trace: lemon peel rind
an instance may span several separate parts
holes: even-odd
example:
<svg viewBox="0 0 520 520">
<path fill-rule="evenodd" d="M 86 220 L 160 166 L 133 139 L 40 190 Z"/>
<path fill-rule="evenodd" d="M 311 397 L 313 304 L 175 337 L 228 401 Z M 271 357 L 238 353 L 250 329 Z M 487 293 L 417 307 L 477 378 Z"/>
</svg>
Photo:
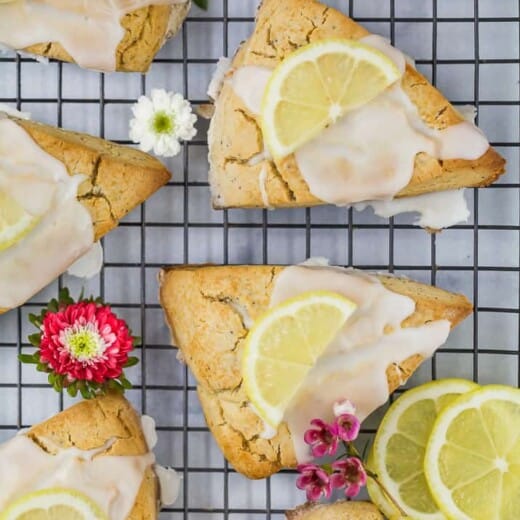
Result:
<svg viewBox="0 0 520 520">
<path fill-rule="evenodd" d="M 441 510 L 449 520 L 474 520 L 459 509 L 451 497 L 451 490 L 444 485 L 440 476 L 437 463 L 440 451 L 446 440 L 446 432 L 453 420 L 464 410 L 477 407 L 492 399 L 502 400 L 514 403 L 520 407 L 520 390 L 506 385 L 489 385 L 462 395 L 444 409 L 438 416 L 435 422 L 430 439 L 426 448 L 424 473 L 432 495 Z"/>
<path fill-rule="evenodd" d="M 345 315 L 343 325 L 357 308 L 355 303 L 338 293 L 323 290 L 305 292 L 297 296 L 286 300 L 262 314 L 255 322 L 248 334 L 245 342 L 242 361 L 242 372 L 244 387 L 248 398 L 254 408 L 255 412 L 270 428 L 277 429 L 283 419 L 284 412 L 275 407 L 265 406 L 265 401 L 258 399 L 254 396 L 261 395 L 254 372 L 255 360 L 258 356 L 252 356 L 252 345 L 256 344 L 264 331 L 282 316 L 288 316 L 293 315 L 300 309 L 307 307 L 311 298 L 313 300 L 312 304 L 316 304 L 320 299 L 329 304 L 335 303 L 338 308 L 342 309 Z M 312 365 L 303 364 L 300 366 L 306 366 L 310 369 Z"/>
<path fill-rule="evenodd" d="M 394 480 L 390 478 L 382 462 L 386 452 L 384 448 L 388 443 L 390 437 L 398 431 L 397 424 L 404 411 L 416 402 L 425 399 L 437 399 L 447 394 L 464 394 L 480 389 L 479 385 L 473 382 L 457 378 L 450 378 L 427 383 L 409 390 L 397 399 L 389 408 L 379 427 L 374 443 L 371 454 L 374 470 L 379 476 L 385 487 L 400 504 L 416 520 L 445 520 L 445 516 L 441 512 L 435 513 L 425 513 L 414 510 L 403 502 L 400 495 L 399 489 Z M 392 511 L 389 504 L 378 504 L 384 514 L 391 518 L 400 518 L 400 515 L 393 511 L 393 516 L 389 515 Z M 367 489 L 377 489 L 374 495 L 370 494 L 373 501 L 377 503 L 379 497 L 383 497 L 376 485 L 374 484 Z"/>
</svg>

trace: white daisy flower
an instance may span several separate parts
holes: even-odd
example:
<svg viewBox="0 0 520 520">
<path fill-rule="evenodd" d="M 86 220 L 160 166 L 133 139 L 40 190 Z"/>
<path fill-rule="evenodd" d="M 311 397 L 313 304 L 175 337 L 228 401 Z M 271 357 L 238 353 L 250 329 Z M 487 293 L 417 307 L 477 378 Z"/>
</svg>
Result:
<svg viewBox="0 0 520 520">
<path fill-rule="evenodd" d="M 197 118 L 193 113 L 190 103 L 177 93 L 169 92 L 163 89 L 153 89 L 150 98 L 142 95 L 132 109 L 135 118 L 130 121 L 130 138 L 134 143 L 138 143 L 141 150 L 147 152 L 153 150 L 156 155 L 167 157 L 173 157 L 181 151 L 180 140 L 189 141 L 196 135 L 197 131 L 194 126 Z"/>
</svg>

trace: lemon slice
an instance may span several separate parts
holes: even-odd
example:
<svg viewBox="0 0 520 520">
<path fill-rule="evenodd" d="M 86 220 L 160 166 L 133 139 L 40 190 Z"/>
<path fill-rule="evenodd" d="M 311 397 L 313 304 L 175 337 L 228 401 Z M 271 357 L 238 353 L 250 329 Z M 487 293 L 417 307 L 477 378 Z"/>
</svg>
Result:
<svg viewBox="0 0 520 520">
<path fill-rule="evenodd" d="M 449 519 L 464 520 L 518 520 L 520 516 L 520 390 L 505 386 L 494 385 L 483 388 L 460 397 L 443 410 L 435 422 L 425 455 L 425 474 L 433 496 L 441 509 Z"/>
<path fill-rule="evenodd" d="M 4 192 L 0 191 L 0 251 L 10 248 L 17 243 L 31 231 L 39 221 L 39 217 L 36 217 L 28 213 L 19 203 Z"/>
<path fill-rule="evenodd" d="M 26 494 L 13 503 L 5 510 L 0 515 L 0 520 L 108 520 L 108 518 L 92 500 L 80 492 L 71 489 L 57 488 L 53 488 Z"/>
<path fill-rule="evenodd" d="M 243 375 L 245 388 L 249 399 L 262 419 L 275 429 L 283 419 L 284 412 L 289 402 L 303 382 L 305 377 L 316 361 L 340 331 L 356 308 L 356 304 L 337 293 L 325 291 L 311 291 L 290 299 L 274 307 L 258 320 L 248 334 L 243 357 Z"/>
<path fill-rule="evenodd" d="M 439 412 L 461 395 L 479 388 L 475 383 L 458 379 L 447 379 L 429 383 L 408 391 L 392 404 L 382 422 L 376 436 L 371 454 L 372 470 L 379 475 L 379 480 L 401 507 L 411 518 L 419 520 L 441 520 L 446 518 L 440 511 L 429 491 L 423 471 L 425 450 L 436 418 Z M 381 491 L 374 482 L 370 480 L 368 488 L 371 498 L 390 520 L 401 518 L 400 513 Z"/>
<path fill-rule="evenodd" d="M 282 61 L 274 71 L 264 93 L 261 113 L 263 134 L 270 152 L 276 159 L 289 155 L 347 112 L 372 100 L 401 77 L 401 73 L 392 60 L 371 46 L 351 40 L 332 39 L 312 43 L 299 49 Z"/>
</svg>

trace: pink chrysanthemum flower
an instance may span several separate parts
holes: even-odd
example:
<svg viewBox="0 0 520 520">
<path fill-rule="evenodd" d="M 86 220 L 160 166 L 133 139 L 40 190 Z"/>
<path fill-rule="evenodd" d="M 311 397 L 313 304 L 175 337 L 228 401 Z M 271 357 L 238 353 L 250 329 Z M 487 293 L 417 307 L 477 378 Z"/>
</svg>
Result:
<svg viewBox="0 0 520 520">
<path fill-rule="evenodd" d="M 309 501 L 318 501 L 323 495 L 326 499 L 330 497 L 332 492 L 332 486 L 329 474 L 322 467 L 312 464 L 302 464 L 297 467 L 300 474 L 295 485 L 300 489 L 306 491 L 306 496 Z"/>
<path fill-rule="evenodd" d="M 87 381 L 101 384 L 121 376 L 124 367 L 128 360 L 129 353 L 133 348 L 133 340 L 127 325 L 112 312 L 110 307 L 90 302 L 81 302 L 70 305 L 55 313 L 47 312 L 43 320 L 40 353 L 41 362 L 48 365 L 56 374 L 65 376 L 69 382 L 78 381 Z"/>
<path fill-rule="evenodd" d="M 334 472 L 330 477 L 331 484 L 335 488 L 345 488 L 345 495 L 350 498 L 352 498 L 358 495 L 362 487 L 366 485 L 367 479 L 367 475 L 362 462 L 356 457 L 350 457 L 346 459 L 337 461 L 332 464 L 332 468 Z"/>
<path fill-rule="evenodd" d="M 319 458 L 325 455 L 333 455 L 336 453 L 338 445 L 338 438 L 335 431 L 335 425 L 330 425 L 319 419 L 313 419 L 311 422 L 312 428 L 306 431 L 304 435 L 304 441 L 311 446 L 311 450 L 314 457 Z"/>
</svg>

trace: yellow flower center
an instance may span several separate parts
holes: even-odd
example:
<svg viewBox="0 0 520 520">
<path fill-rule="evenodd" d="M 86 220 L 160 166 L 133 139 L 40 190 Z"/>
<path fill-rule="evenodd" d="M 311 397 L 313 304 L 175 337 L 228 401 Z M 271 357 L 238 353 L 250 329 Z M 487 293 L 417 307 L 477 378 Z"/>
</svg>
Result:
<svg viewBox="0 0 520 520">
<path fill-rule="evenodd" d="M 152 124 L 153 131 L 157 134 L 172 134 L 175 128 L 175 123 L 174 116 L 169 114 L 164 111 L 160 111 L 162 112 L 157 112 L 154 116 Z"/>
</svg>

